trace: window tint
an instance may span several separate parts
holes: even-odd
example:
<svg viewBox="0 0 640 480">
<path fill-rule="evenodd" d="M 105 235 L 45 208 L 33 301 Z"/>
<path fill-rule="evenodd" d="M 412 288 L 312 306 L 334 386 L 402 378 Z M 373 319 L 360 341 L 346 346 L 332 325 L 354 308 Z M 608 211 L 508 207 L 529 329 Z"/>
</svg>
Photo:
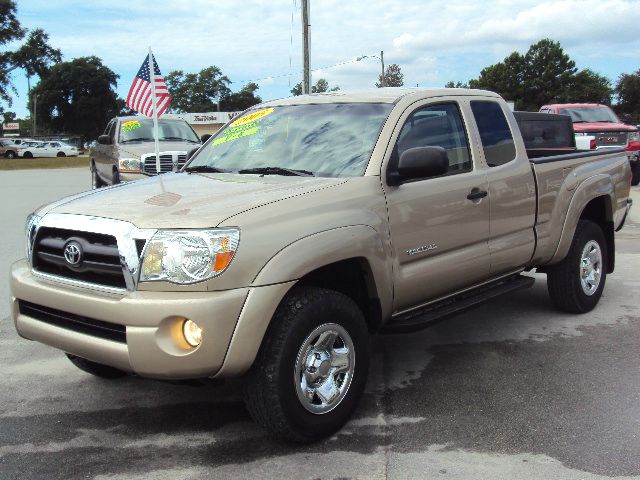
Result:
<svg viewBox="0 0 640 480">
<path fill-rule="evenodd" d="M 403 152 L 411 148 L 431 146 L 438 146 L 446 149 L 449 162 L 449 173 L 459 173 L 472 170 L 472 161 L 465 131 L 459 109 L 455 103 L 443 103 L 420 109 L 413 113 L 407 120 L 402 129 L 397 142 L 397 153 L 394 163 L 396 164 Z"/>
<path fill-rule="evenodd" d="M 478 128 L 483 146 L 486 162 L 491 167 L 500 166 L 515 159 L 516 153 L 514 141 L 505 116 L 499 104 L 491 101 L 472 101 L 471 106 Z"/>
</svg>

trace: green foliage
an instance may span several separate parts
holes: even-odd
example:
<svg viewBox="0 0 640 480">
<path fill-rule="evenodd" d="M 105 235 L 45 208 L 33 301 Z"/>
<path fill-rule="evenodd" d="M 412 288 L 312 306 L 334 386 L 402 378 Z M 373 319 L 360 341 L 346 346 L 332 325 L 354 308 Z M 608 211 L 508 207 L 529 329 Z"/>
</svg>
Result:
<svg viewBox="0 0 640 480">
<path fill-rule="evenodd" d="M 490 90 L 498 93 L 506 99 L 515 102 L 516 110 L 537 110 L 544 104 L 556 102 L 591 102 L 610 103 L 612 91 L 608 79 L 588 69 L 578 71 L 573 60 L 566 54 L 558 42 L 548 39 L 544 39 L 529 47 L 531 48 L 523 55 L 515 51 L 501 62 L 487 67 L 482 70 L 478 79 L 469 80 L 469 87 Z"/>
<path fill-rule="evenodd" d="M 221 100 L 220 107 L 222 111 L 242 111 L 254 105 L 261 103 L 262 101 L 261 97 L 255 94 L 259 87 L 256 83 L 251 82 L 246 85 L 238 92 L 229 94 Z"/>
<path fill-rule="evenodd" d="M 0 99 L 11 107 L 12 101 L 10 93 L 17 93 L 11 81 L 10 73 L 17 68 L 24 68 L 28 77 L 35 75 L 42 77 L 47 72 L 50 65 L 61 60 L 61 51 L 48 46 L 48 35 L 41 29 L 37 29 L 30 32 L 25 43 L 15 51 L 6 50 L 0 53 Z M 16 2 L 12 0 L 0 0 L 0 45 L 23 38 L 27 31 L 21 25 L 16 16 Z"/>
<path fill-rule="evenodd" d="M 459 81 L 455 82 L 451 81 L 448 81 L 445 85 L 444 87 L 447 88 L 469 88 L 469 87 L 468 83 L 463 83 Z"/>
<path fill-rule="evenodd" d="M 40 80 L 33 90 L 33 94 L 37 95 L 37 121 L 40 129 L 58 132 L 80 133 L 89 138 L 94 138 L 102 132 L 109 119 L 118 114 L 119 104 L 114 89 L 118 76 L 101 62 L 97 56 L 75 58 L 71 61 L 58 63 L 52 67 L 49 73 Z"/>
<path fill-rule="evenodd" d="M 385 70 L 384 78 L 386 87 L 399 87 L 404 85 L 403 78 L 404 76 L 399 65 L 397 64 L 389 64 Z M 382 73 L 379 76 L 378 82 L 375 83 L 376 87 L 381 88 L 382 86 Z"/>
<path fill-rule="evenodd" d="M 311 86 L 311 93 L 322 93 L 338 91 L 340 90 L 340 86 L 335 86 L 330 88 L 327 80 L 323 78 L 319 78 L 316 84 Z M 300 82 L 294 86 L 291 90 L 292 95 L 297 96 L 302 94 L 302 83 Z"/>
<path fill-rule="evenodd" d="M 636 123 L 640 123 L 640 69 L 635 72 L 630 74 L 622 74 L 618 79 L 615 86 L 615 92 L 618 97 L 618 103 L 615 110 L 629 119 L 627 120 Z"/>
<path fill-rule="evenodd" d="M 171 111 L 179 113 L 189 112 L 194 113 L 198 113 L 214 111 L 217 109 L 217 101 L 230 93 L 228 86 L 231 83 L 228 77 L 222 74 L 221 70 L 215 66 L 211 66 L 201 70 L 199 73 L 185 73 L 179 70 L 170 72 L 165 78 L 166 83 L 172 96 Z"/>
</svg>

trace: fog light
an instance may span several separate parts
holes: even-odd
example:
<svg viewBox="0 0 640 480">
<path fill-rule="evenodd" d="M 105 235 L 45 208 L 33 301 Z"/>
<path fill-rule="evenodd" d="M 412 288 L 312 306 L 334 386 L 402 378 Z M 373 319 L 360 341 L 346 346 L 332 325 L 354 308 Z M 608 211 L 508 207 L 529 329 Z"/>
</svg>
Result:
<svg viewBox="0 0 640 480">
<path fill-rule="evenodd" d="M 202 340 L 202 330 L 196 323 L 189 319 L 186 319 L 183 324 L 183 334 L 188 344 L 194 347 L 199 346 Z"/>
</svg>

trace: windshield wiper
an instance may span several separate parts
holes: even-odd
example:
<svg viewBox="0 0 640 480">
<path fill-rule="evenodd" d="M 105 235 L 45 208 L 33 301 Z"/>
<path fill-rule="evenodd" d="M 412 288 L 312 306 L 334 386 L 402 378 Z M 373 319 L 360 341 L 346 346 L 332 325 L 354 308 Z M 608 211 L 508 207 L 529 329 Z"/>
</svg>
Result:
<svg viewBox="0 0 640 480">
<path fill-rule="evenodd" d="M 154 141 L 154 139 L 152 138 L 148 138 L 142 137 L 140 138 L 136 138 L 124 140 L 123 140 L 119 143 L 126 143 L 136 141 Z"/>
<path fill-rule="evenodd" d="M 285 167 L 270 166 L 268 167 L 259 167 L 244 169 L 238 171 L 239 174 L 252 174 L 275 175 L 303 176 L 314 176 L 313 172 L 305 170 L 284 168 Z"/>
<path fill-rule="evenodd" d="M 164 137 L 159 140 L 170 140 L 185 141 L 193 143 L 199 143 L 201 142 L 192 139 L 188 139 L 181 137 Z"/>
<path fill-rule="evenodd" d="M 186 172 L 190 172 L 211 173 L 224 173 L 228 172 L 227 170 L 219 169 L 219 168 L 207 165 L 199 165 L 197 166 L 187 167 L 183 170 Z"/>
</svg>

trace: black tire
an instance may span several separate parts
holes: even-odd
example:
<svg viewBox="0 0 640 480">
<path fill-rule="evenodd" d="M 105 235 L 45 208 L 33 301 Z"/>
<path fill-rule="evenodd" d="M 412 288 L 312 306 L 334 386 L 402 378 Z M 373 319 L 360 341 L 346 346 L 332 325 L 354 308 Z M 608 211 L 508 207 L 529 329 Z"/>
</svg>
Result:
<svg viewBox="0 0 640 480">
<path fill-rule="evenodd" d="M 96 168 L 95 163 L 92 162 L 91 165 L 90 169 L 91 173 L 92 189 L 98 189 L 103 187 L 104 186 L 104 182 L 102 180 L 99 176 Z"/>
<path fill-rule="evenodd" d="M 570 249 L 565 259 L 547 269 L 547 282 L 548 290 L 551 300 L 555 307 L 562 311 L 570 313 L 585 313 L 591 311 L 598 303 L 605 285 L 608 260 L 608 255 L 605 237 L 603 232 L 599 225 L 589 220 L 579 220 Z M 600 250 L 599 281 L 590 286 L 596 287 L 590 295 L 584 291 L 581 280 L 583 253 L 590 242 L 595 242 Z"/>
<path fill-rule="evenodd" d="M 295 287 L 285 298 L 276 311 L 246 382 L 245 401 L 248 411 L 256 422 L 280 439 L 301 443 L 313 442 L 332 434 L 344 425 L 356 407 L 364 389 L 369 367 L 369 335 L 362 312 L 350 298 L 338 292 L 314 287 Z M 306 368 L 296 377 L 296 364 L 302 356 L 302 347 L 313 337 L 315 331 L 323 328 L 342 328 L 350 338 L 355 356 L 349 362 L 353 369 L 347 368 L 340 387 L 347 385 L 342 396 L 337 397 L 333 406 L 329 403 L 330 410 L 322 413 L 313 413 L 304 406 L 297 391 L 296 378 L 303 379 L 303 372 L 312 371 L 310 367 Z M 335 352 L 340 348 L 342 337 L 338 338 L 326 352 Z M 330 373 L 323 378 L 332 378 L 338 386 L 341 374 Z M 318 375 L 331 364 L 333 360 L 327 360 L 325 365 L 321 364 L 317 367 Z M 307 349 L 307 361 L 321 358 Z M 351 377 L 350 385 L 344 381 L 350 373 Z M 320 397 L 314 394 L 313 401 L 319 401 Z M 348 342 L 342 342 L 343 349 Z"/>
<path fill-rule="evenodd" d="M 640 160 L 633 163 L 631 163 L 631 168 L 632 176 L 631 185 L 633 186 L 637 186 L 640 182 Z"/>
<path fill-rule="evenodd" d="M 62 152 L 58 152 L 56 156 L 59 157 L 65 157 L 66 155 L 65 153 L 61 151 Z"/>
<path fill-rule="evenodd" d="M 16 153 L 13 151 L 8 151 L 5 153 L 5 157 L 9 159 L 13 159 L 16 158 Z"/>
<path fill-rule="evenodd" d="M 76 367 L 85 372 L 104 379 L 113 379 L 120 378 L 128 374 L 121 370 L 105 365 L 101 364 L 70 354 L 65 354 L 68 358 Z"/>
<path fill-rule="evenodd" d="M 25 158 L 33 158 L 33 154 L 30 152 L 28 151 L 23 154 L 24 159 Z"/>
<path fill-rule="evenodd" d="M 116 185 L 120 183 L 120 179 L 118 170 L 114 169 L 112 175 L 112 185 Z"/>
</svg>

